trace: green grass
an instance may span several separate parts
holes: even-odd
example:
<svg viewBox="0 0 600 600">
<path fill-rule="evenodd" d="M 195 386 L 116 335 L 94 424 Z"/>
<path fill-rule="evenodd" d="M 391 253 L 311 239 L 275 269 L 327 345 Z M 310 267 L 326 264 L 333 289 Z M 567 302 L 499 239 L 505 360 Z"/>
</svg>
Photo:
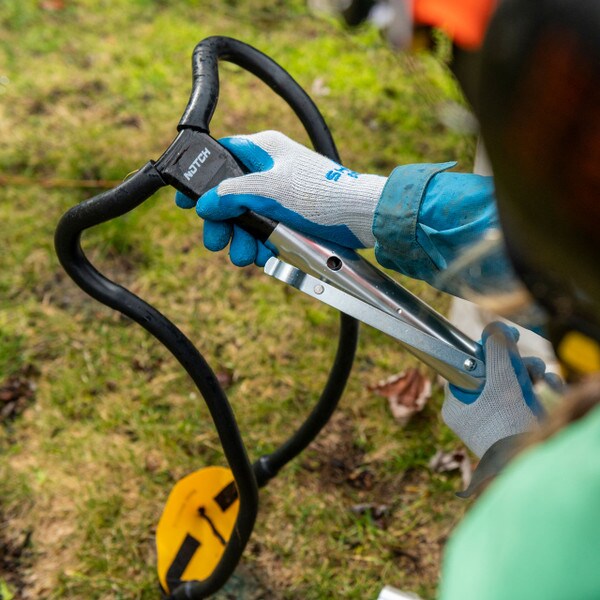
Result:
<svg viewBox="0 0 600 600">
<path fill-rule="evenodd" d="M 96 192 L 74 187 L 42 187 L 41 179 L 120 180 L 163 151 L 173 137 L 190 89 L 190 56 L 196 42 L 209 35 L 231 35 L 258 47 L 283 65 L 315 98 L 332 129 L 344 163 L 359 171 L 387 174 L 401 162 L 458 160 L 468 170 L 475 145 L 472 137 L 446 129 L 437 118 L 440 104 L 461 99 L 439 56 L 394 56 L 372 29 L 349 33 L 337 23 L 308 15 L 303 1 L 234 0 L 193 2 L 71 0 L 63 3 L 5 0 L 0 11 L 0 75 L 9 79 L 0 89 L 0 176 L 28 177 L 28 185 L 4 184 L 0 190 L 0 234 L 3 244 L 0 278 L 0 382 L 35 365 L 36 399 L 18 419 L 0 428 L 0 542 L 3 548 L 17 546 L 25 531 L 31 531 L 31 547 L 14 570 L 0 573 L 0 596 L 23 592 L 47 598 L 157 598 L 153 531 L 171 486 L 182 476 L 207 464 L 223 464 L 223 456 L 206 408 L 173 359 L 140 328 L 87 298 L 63 273 L 54 254 L 52 235 L 62 212 Z M 334 419 L 314 445 L 261 492 L 261 511 L 244 564 L 280 598 L 374 598 L 385 582 L 432 597 L 444 539 L 465 508 L 452 494 L 460 485 L 456 477 L 429 473 L 427 462 L 437 449 L 459 445 L 439 419 L 440 389 L 429 405 L 405 430 L 395 424 L 384 401 L 365 387 L 416 362 L 383 335 L 364 327 L 353 375 Z M 301 421 L 322 388 L 333 355 L 338 315 L 266 278 L 256 269 L 236 270 L 222 254 L 209 254 L 201 246 L 201 224 L 192 213 L 175 209 L 172 191 L 164 190 L 135 213 L 85 234 L 86 250 L 102 269 L 172 317 L 200 348 L 216 371 L 233 372 L 230 398 L 252 458 L 274 449 Z M 282 100 L 234 66 L 222 65 L 220 101 L 212 124 L 214 136 L 276 128 L 305 143 L 308 138 Z M 368 501 L 390 506 L 385 529 L 351 512 L 351 506 Z M 374 484 L 364 490 L 331 466 L 341 461 L 350 469 L 371 470 Z M 407 286 L 443 311 L 448 300 L 421 283 L 406 281 Z"/>
</svg>

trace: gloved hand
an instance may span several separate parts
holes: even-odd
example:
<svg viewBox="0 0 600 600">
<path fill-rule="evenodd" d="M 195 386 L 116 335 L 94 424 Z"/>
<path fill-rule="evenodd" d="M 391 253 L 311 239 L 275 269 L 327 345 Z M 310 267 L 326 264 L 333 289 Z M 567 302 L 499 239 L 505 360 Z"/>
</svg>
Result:
<svg viewBox="0 0 600 600">
<path fill-rule="evenodd" d="M 351 248 L 372 247 L 375 241 L 372 231 L 374 212 L 387 179 L 381 176 L 356 173 L 309 149 L 275 131 L 266 131 L 254 135 L 227 137 L 219 141 L 251 172 L 247 175 L 226 180 L 206 193 L 197 202 L 178 192 L 176 198 L 177 205 L 188 209 L 195 205 L 198 215 L 204 219 L 204 244 L 209 250 L 216 251 L 224 249 L 231 239 L 230 258 L 235 265 L 244 266 L 253 263 L 262 266 L 273 253 L 243 230 L 224 221 L 250 210 L 289 226 L 297 231 Z"/>
<path fill-rule="evenodd" d="M 544 410 L 534 394 L 533 383 L 543 379 L 554 389 L 559 389 L 562 384 L 559 377 L 552 373 L 546 373 L 546 367 L 542 359 L 531 357 L 521 358 L 517 346 L 519 335 L 517 330 L 498 321 L 487 326 L 483 331 L 482 338 L 486 364 L 486 382 L 482 391 L 478 393 L 468 392 L 452 385 L 447 386 L 446 395 L 442 410 L 442 416 L 445 422 L 477 456 L 481 457 L 499 439 L 533 430 L 544 415 Z"/>
</svg>

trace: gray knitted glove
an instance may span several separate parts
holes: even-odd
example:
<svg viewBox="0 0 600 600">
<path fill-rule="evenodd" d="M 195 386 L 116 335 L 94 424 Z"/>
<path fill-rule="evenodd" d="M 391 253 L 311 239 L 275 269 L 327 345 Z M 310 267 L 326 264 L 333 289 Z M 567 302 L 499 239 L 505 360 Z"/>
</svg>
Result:
<svg viewBox="0 0 600 600">
<path fill-rule="evenodd" d="M 300 232 L 351 248 L 373 247 L 375 240 L 372 230 L 374 212 L 388 178 L 382 176 L 358 173 L 346 168 L 275 131 L 265 131 L 258 134 L 225 138 L 220 141 L 251 173 L 224 181 L 201 197 L 196 204 L 197 214 L 205 220 L 204 241 L 206 248 L 214 251 L 223 249 L 233 236 L 230 252 L 231 261 L 240 266 L 253 262 L 263 263 L 269 255 L 249 234 L 225 221 L 250 210 L 280 222 Z M 193 206 L 195 202 L 178 193 L 176 197 L 177 204 L 184 208 Z"/>
<path fill-rule="evenodd" d="M 534 393 L 532 381 L 543 379 L 553 388 L 561 387 L 560 379 L 554 374 L 545 372 L 545 365 L 541 359 L 531 357 L 521 358 L 517 349 L 518 331 L 498 321 L 485 327 L 482 337 L 486 364 L 486 384 L 480 393 L 471 393 L 448 384 L 442 411 L 442 417 L 446 423 L 479 458 L 497 441 L 509 436 L 529 431 L 536 427 L 544 412 Z"/>
</svg>

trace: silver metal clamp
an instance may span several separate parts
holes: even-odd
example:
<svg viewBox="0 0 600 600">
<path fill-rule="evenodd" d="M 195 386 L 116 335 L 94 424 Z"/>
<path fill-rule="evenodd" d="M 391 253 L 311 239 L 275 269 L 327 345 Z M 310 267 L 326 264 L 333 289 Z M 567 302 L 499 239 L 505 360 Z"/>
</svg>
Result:
<svg viewBox="0 0 600 600">
<path fill-rule="evenodd" d="M 391 336 L 405 348 L 453 384 L 466 390 L 479 391 L 485 382 L 485 366 L 480 345 L 455 328 L 449 321 L 353 250 L 304 236 L 279 223 L 267 241 L 276 249 L 278 256 L 269 259 L 264 267 L 265 273 L 350 316 Z"/>
</svg>

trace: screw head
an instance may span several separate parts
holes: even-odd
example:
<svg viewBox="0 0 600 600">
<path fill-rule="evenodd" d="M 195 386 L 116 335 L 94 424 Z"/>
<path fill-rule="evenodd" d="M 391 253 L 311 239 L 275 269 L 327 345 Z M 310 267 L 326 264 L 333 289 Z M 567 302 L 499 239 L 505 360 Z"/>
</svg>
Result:
<svg viewBox="0 0 600 600">
<path fill-rule="evenodd" d="M 475 369 L 476 365 L 476 361 L 471 358 L 469 358 L 464 361 L 463 365 L 464 367 L 467 371 L 471 371 Z"/>
<path fill-rule="evenodd" d="M 320 284 L 316 284 L 318 285 L 315 285 L 314 290 L 315 294 L 319 295 L 323 293 L 324 291 L 324 286 Z"/>
</svg>

